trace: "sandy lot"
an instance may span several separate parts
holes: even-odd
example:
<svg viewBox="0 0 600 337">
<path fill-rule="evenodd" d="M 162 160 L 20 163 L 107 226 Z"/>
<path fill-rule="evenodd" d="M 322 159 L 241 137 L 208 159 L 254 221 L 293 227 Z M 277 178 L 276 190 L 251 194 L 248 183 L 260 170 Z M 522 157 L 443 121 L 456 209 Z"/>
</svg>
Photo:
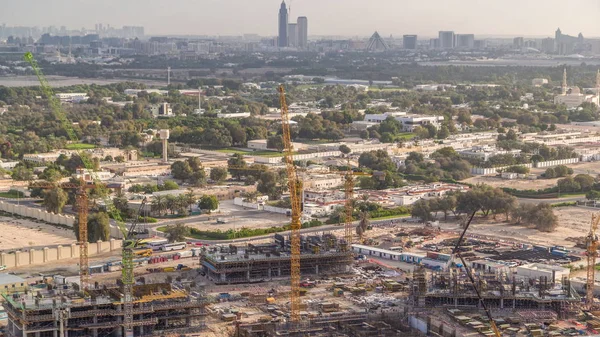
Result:
<svg viewBox="0 0 600 337">
<path fill-rule="evenodd" d="M 483 183 L 495 187 L 500 187 L 513 188 L 523 190 L 532 189 L 536 190 L 556 186 L 558 179 L 539 179 L 535 180 L 521 179 L 510 180 L 497 177 L 485 176 L 475 176 L 462 181 L 471 184 L 479 184 Z M 536 171 L 531 173 L 537 173 Z"/>
<path fill-rule="evenodd" d="M 5 250 L 11 250 L 21 248 L 49 245 L 69 244 L 75 241 L 73 231 L 27 220 L 19 219 L 15 219 L 7 217 L 0 217 L 0 251 Z"/>
</svg>

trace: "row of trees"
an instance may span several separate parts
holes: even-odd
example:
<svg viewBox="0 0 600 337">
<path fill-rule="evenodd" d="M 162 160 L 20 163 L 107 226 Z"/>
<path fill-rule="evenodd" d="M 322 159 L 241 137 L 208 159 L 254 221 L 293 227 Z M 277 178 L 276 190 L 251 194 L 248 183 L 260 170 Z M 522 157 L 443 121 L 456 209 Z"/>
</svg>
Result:
<svg viewBox="0 0 600 337">
<path fill-rule="evenodd" d="M 558 224 L 557 217 L 555 216 L 551 205 L 545 203 L 541 203 L 537 205 L 523 204 L 519 205 L 516 198 L 506 193 L 499 188 L 495 188 L 485 185 L 480 185 L 465 193 L 451 193 L 439 198 L 418 200 L 412 207 L 411 215 L 425 221 L 431 221 L 437 218 L 438 213 L 441 212 L 446 220 L 449 213 L 453 213 L 456 216 L 462 214 L 470 214 L 474 212 L 480 212 L 483 217 L 487 217 L 491 214 L 495 219 L 497 214 L 504 214 L 507 221 L 511 221 L 516 224 L 523 225 L 532 226 L 541 231 L 549 232 L 554 230 Z"/>
</svg>

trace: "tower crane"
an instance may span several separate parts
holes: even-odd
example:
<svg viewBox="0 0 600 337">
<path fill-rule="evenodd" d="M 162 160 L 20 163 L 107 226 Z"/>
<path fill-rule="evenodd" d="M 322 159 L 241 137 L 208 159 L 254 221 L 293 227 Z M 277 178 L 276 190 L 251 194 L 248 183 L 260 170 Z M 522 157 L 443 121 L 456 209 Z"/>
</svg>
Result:
<svg viewBox="0 0 600 337">
<path fill-rule="evenodd" d="M 111 198 L 105 197 L 103 200 L 107 211 L 114 220 L 123 236 L 122 255 L 122 273 L 124 314 L 123 327 L 127 337 L 133 336 L 133 315 L 132 288 L 134 283 L 133 270 L 133 250 L 137 242 L 130 239 L 130 232 L 121 217 L 120 213 L 115 207 Z M 44 96 L 48 99 L 49 105 L 54 116 L 59 121 L 66 132 L 70 141 L 77 142 L 80 140 L 73 129 L 71 123 L 62 109 L 61 103 L 56 97 L 31 52 L 24 53 L 24 60 L 30 64 L 40 83 L 40 87 Z M 103 188 L 104 184 L 101 184 L 92 162 L 87 156 L 83 156 L 80 151 L 79 156 L 84 166 L 90 174 L 96 188 Z M 87 241 L 82 245 L 85 251 L 82 255 L 84 260 L 80 265 L 80 275 L 85 275 L 89 272 L 87 254 Z M 84 226 L 84 230 L 87 234 L 87 215 L 84 222 L 80 222 L 80 232 Z M 87 206 L 82 208 L 87 210 Z"/>
<path fill-rule="evenodd" d="M 90 283 L 88 251 L 88 241 L 87 243 L 88 233 L 87 221 L 88 213 L 88 198 L 87 189 L 93 189 L 98 187 L 94 184 L 87 184 L 82 180 L 78 183 L 65 183 L 55 184 L 47 182 L 34 182 L 29 185 L 29 188 L 51 189 L 57 187 L 63 189 L 69 189 L 76 190 L 76 203 L 78 211 L 78 243 L 80 251 L 80 289 L 84 291 L 89 288 Z"/>
<path fill-rule="evenodd" d="M 289 113 L 285 95 L 285 89 L 283 85 L 279 85 L 279 92 L 281 111 L 283 135 L 283 139 L 285 150 L 284 160 L 288 177 L 288 187 L 290 192 L 291 210 L 292 208 L 291 221 L 291 254 L 290 258 L 291 268 L 291 296 L 290 300 L 291 308 L 290 318 L 293 323 L 300 322 L 300 240 L 301 218 L 301 200 L 302 188 L 300 180 L 298 178 L 295 165 L 293 161 L 293 148 L 291 140 Z"/>
<path fill-rule="evenodd" d="M 595 279 L 595 271 L 596 259 L 598 255 L 598 249 L 599 241 L 598 237 L 596 233 L 598 226 L 600 222 L 600 216 L 596 215 L 592 215 L 592 218 L 590 227 L 590 231 L 587 237 L 586 243 L 587 251 L 587 270 L 586 293 L 586 297 L 585 302 L 588 309 L 591 309 L 593 305 L 594 299 L 593 295 L 594 291 Z"/>
</svg>

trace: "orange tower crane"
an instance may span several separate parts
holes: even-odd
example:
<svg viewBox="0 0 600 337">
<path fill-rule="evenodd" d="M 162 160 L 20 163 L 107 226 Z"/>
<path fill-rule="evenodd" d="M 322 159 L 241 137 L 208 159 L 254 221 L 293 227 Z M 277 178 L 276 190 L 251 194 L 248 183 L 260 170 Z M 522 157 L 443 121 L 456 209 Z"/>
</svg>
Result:
<svg viewBox="0 0 600 337">
<path fill-rule="evenodd" d="M 89 289 L 90 281 L 88 251 L 88 241 L 87 243 L 88 233 L 87 221 L 88 215 L 88 198 L 87 189 L 93 189 L 97 187 L 95 184 L 87 184 L 81 179 L 79 184 L 73 183 L 65 183 L 55 184 L 47 182 L 34 182 L 29 185 L 30 188 L 52 189 L 57 187 L 63 189 L 69 189 L 76 190 L 76 200 L 78 219 L 78 242 L 80 253 L 80 289 L 83 291 Z"/>
<path fill-rule="evenodd" d="M 300 321 L 300 248 L 301 210 L 301 200 L 302 188 L 300 180 L 298 178 L 295 165 L 293 161 L 293 148 L 291 140 L 290 123 L 288 108 L 286 101 L 284 85 L 280 85 L 279 90 L 281 111 L 283 135 L 283 139 L 285 150 L 285 154 L 284 159 L 286 164 L 291 205 L 292 212 L 291 217 L 291 254 L 290 258 L 291 266 L 291 310 L 290 317 L 292 322 L 296 323 Z"/>
<path fill-rule="evenodd" d="M 595 271 L 596 259 L 598 255 L 598 246 L 599 242 L 598 237 L 596 233 L 598 226 L 600 222 L 600 216 L 596 215 L 592 215 L 592 219 L 589 233 L 587 237 L 587 272 L 586 293 L 586 297 L 585 302 L 588 309 L 591 309 L 593 305 L 594 299 L 593 295 L 594 291 L 595 279 Z"/>
</svg>

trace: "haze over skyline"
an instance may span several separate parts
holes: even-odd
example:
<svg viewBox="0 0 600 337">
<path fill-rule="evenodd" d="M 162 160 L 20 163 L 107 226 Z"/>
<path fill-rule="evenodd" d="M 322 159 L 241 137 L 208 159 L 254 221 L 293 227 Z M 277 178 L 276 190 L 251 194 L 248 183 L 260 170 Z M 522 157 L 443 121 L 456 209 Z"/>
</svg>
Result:
<svg viewBox="0 0 600 337">
<path fill-rule="evenodd" d="M 468 0 L 429 0 L 414 2 L 399 0 L 294 0 L 285 3 L 291 6 L 290 22 L 295 22 L 298 16 L 308 16 L 310 35 L 369 36 L 376 30 L 383 36 L 409 34 L 417 34 L 423 36 L 436 36 L 439 30 L 453 30 L 459 33 L 472 33 L 480 35 L 513 36 L 552 36 L 559 26 L 564 34 L 576 35 L 580 32 L 587 37 L 600 36 L 600 23 L 597 19 L 600 9 L 600 0 L 573 0 L 568 3 L 558 0 L 516 0 L 494 1 Z M 28 1 L 6 1 L 0 14 L 0 24 L 4 23 L 10 26 L 66 26 L 70 29 L 93 29 L 96 23 L 110 24 L 115 27 L 126 25 L 140 25 L 146 27 L 146 35 L 236 35 L 256 33 L 265 36 L 275 36 L 277 32 L 277 14 L 281 0 L 176 0 L 169 2 L 162 0 L 146 0 L 142 2 L 131 0 L 30 0 Z"/>
</svg>

